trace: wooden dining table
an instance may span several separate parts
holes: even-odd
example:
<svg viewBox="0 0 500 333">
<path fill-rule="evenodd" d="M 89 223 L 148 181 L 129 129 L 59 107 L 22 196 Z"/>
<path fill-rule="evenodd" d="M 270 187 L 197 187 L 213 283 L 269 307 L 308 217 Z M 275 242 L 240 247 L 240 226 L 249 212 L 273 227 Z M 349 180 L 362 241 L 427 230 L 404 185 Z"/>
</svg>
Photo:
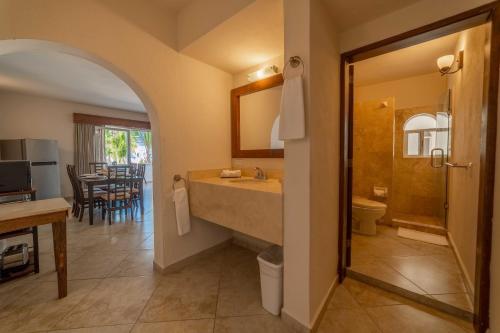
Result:
<svg viewBox="0 0 500 333">
<path fill-rule="evenodd" d="M 6 233 L 47 224 L 52 224 L 55 266 L 57 272 L 58 288 L 58 295 L 60 299 L 67 295 L 67 254 L 66 231 L 66 220 L 70 206 L 67 201 L 62 198 L 49 199 L 34 201 L 9 203 L 0 205 L 0 234 Z"/>
<path fill-rule="evenodd" d="M 97 186 L 104 186 L 117 184 L 125 182 L 130 182 L 139 184 L 139 198 L 141 214 L 142 215 L 144 214 L 143 179 L 142 177 L 113 178 L 109 178 L 106 176 L 97 176 L 91 177 L 80 175 L 79 179 L 82 183 L 87 186 L 88 194 L 89 208 L 89 224 L 93 226 L 94 208 L 94 198 L 95 194 L 94 191 Z"/>
</svg>

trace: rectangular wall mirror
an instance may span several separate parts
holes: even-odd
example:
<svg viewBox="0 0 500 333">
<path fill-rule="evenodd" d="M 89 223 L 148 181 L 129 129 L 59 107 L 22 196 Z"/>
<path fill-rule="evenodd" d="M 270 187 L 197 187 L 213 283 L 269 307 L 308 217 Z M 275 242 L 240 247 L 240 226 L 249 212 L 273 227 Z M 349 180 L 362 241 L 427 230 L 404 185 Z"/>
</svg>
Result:
<svg viewBox="0 0 500 333">
<path fill-rule="evenodd" d="M 283 80 L 282 74 L 278 74 L 262 80 L 261 80 L 236 88 L 231 91 L 231 110 L 232 132 L 232 158 L 283 158 L 284 154 L 284 142 L 278 139 L 280 105 Z"/>
</svg>

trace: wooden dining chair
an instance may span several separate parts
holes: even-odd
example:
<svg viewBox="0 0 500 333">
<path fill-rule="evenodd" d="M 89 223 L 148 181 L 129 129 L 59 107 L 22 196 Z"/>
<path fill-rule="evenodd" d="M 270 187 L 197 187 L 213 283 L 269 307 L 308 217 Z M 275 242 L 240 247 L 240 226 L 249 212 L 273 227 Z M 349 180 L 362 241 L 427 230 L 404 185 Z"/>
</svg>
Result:
<svg viewBox="0 0 500 333">
<path fill-rule="evenodd" d="M 111 224 L 113 220 L 114 213 L 117 211 L 125 211 L 125 217 L 130 209 L 132 221 L 134 219 L 133 204 L 133 183 L 131 175 L 127 174 L 123 176 L 118 172 L 113 174 L 109 174 L 108 179 L 109 180 L 107 194 L 101 194 L 100 197 L 104 202 L 104 206 L 102 212 L 102 218 L 105 219 L 108 214 L 108 223 Z"/>
<path fill-rule="evenodd" d="M 90 173 L 95 173 L 95 174 L 99 173 L 103 173 L 107 166 L 107 163 L 105 162 L 90 162 L 89 165 L 90 169 Z"/>
<path fill-rule="evenodd" d="M 145 178 L 146 164 L 138 164 L 137 167 L 137 176 L 143 179 L 143 181 L 146 181 Z"/>
<path fill-rule="evenodd" d="M 145 182 L 145 169 L 146 165 L 144 164 L 138 164 L 134 166 L 134 172 L 133 176 L 136 178 L 140 178 L 142 181 L 140 182 L 136 181 L 133 184 L 133 202 L 135 206 L 135 207 L 139 207 L 139 202 L 144 199 L 141 196 L 140 190 L 141 182 L 143 183 Z"/>
<path fill-rule="evenodd" d="M 71 213 L 75 216 L 77 216 L 76 209 L 77 205 L 76 200 L 76 188 L 72 174 L 77 172 L 75 172 L 75 166 L 73 165 L 69 165 L 69 163 L 66 167 L 68 175 L 72 188 L 73 195 L 72 208 Z"/>
<path fill-rule="evenodd" d="M 82 184 L 78 178 L 78 176 L 76 173 L 76 169 L 74 165 L 67 165 L 67 169 L 69 178 L 72 185 L 73 191 L 73 200 L 72 211 L 74 216 L 79 218 L 80 223 L 83 219 L 85 208 L 89 208 L 88 191 L 84 190 Z M 105 192 L 99 190 L 95 190 L 93 194 L 97 197 L 94 201 L 94 207 L 103 207 L 103 201 L 100 196 Z"/>
</svg>

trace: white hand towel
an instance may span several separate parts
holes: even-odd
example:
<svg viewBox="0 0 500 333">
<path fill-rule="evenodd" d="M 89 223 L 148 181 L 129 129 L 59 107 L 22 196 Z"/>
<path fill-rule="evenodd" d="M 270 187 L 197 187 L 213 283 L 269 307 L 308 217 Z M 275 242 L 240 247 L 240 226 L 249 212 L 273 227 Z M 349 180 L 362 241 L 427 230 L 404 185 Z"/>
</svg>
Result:
<svg viewBox="0 0 500 333">
<path fill-rule="evenodd" d="M 231 170 L 225 169 L 221 171 L 220 177 L 223 178 L 240 178 L 241 176 L 241 170 Z"/>
<path fill-rule="evenodd" d="M 173 196 L 173 200 L 175 207 L 176 221 L 177 223 L 178 235 L 181 236 L 189 232 L 190 230 L 190 220 L 189 207 L 188 194 L 186 188 L 179 188 L 174 190 Z"/>
<path fill-rule="evenodd" d="M 303 87 L 302 76 L 299 75 L 289 79 L 285 79 L 282 91 L 280 116 L 279 139 L 282 140 L 297 139 L 304 138 L 305 134 L 304 98 L 303 93 Z"/>
</svg>

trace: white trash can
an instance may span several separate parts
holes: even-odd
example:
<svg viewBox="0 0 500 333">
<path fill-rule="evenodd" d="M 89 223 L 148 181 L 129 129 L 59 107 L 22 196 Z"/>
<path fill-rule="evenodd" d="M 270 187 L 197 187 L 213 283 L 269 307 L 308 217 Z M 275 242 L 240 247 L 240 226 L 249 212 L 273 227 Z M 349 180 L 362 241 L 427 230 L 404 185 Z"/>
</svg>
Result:
<svg viewBox="0 0 500 333">
<path fill-rule="evenodd" d="M 283 255 L 282 248 L 276 245 L 275 245 L 268 248 L 259 254 L 257 258 L 259 263 L 260 271 L 260 278 L 262 302 L 264 309 L 275 315 L 279 315 L 281 310 L 283 297 Z"/>
</svg>

